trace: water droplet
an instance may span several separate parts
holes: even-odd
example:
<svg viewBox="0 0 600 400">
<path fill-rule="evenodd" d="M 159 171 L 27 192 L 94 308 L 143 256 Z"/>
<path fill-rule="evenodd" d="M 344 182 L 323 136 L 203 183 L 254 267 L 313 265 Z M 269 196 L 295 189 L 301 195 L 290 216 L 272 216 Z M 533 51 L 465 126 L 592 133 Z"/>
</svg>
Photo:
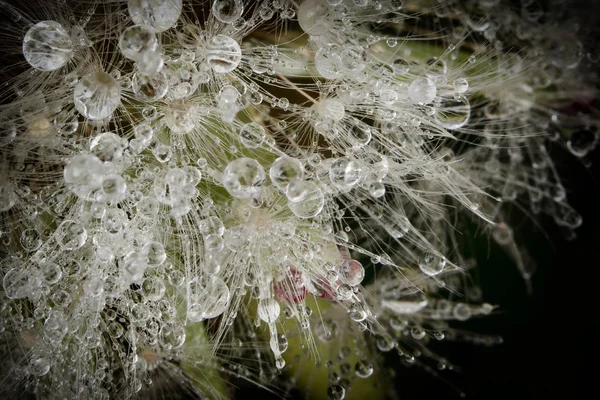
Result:
<svg viewBox="0 0 600 400">
<path fill-rule="evenodd" d="M 370 184 L 368 188 L 370 195 L 374 197 L 375 198 L 379 198 L 385 195 L 386 190 L 385 186 L 382 182 L 378 181 L 375 181 Z"/>
<path fill-rule="evenodd" d="M 233 196 L 237 198 L 246 198 L 255 197 L 259 195 L 262 189 L 262 185 L 265 179 L 265 173 L 263 168 L 256 160 L 249 158 L 240 158 L 229 163 L 225 169 L 223 176 L 223 184 L 227 191 Z"/>
<path fill-rule="evenodd" d="M 87 232 L 83 225 L 71 220 L 65 220 L 60 224 L 56 230 L 56 240 L 60 247 L 65 250 L 75 250 L 81 248 L 87 240 Z"/>
<path fill-rule="evenodd" d="M 446 265 L 446 259 L 442 257 L 438 257 L 430 253 L 426 253 L 419 262 L 419 267 L 421 271 L 425 274 L 429 276 L 434 276 L 442 272 Z"/>
<path fill-rule="evenodd" d="M 221 22 L 228 24 L 234 23 L 237 20 L 242 16 L 244 9 L 244 5 L 242 0 L 214 0 L 212 7 L 212 14 L 215 18 Z"/>
<path fill-rule="evenodd" d="M 279 318 L 280 312 L 280 305 L 276 300 L 272 298 L 267 298 L 269 299 L 264 299 L 259 302 L 258 309 L 258 314 L 259 318 L 269 324 L 275 322 Z"/>
<path fill-rule="evenodd" d="M 237 68 L 240 63 L 242 55 L 240 46 L 233 38 L 223 35 L 216 35 L 209 40 L 205 49 L 205 54 L 207 62 L 214 72 L 221 74 L 231 72 Z"/>
<path fill-rule="evenodd" d="M 437 93 L 437 88 L 434 82 L 430 79 L 421 77 L 413 80 L 410 84 L 408 88 L 408 95 L 411 101 L 415 103 L 427 104 L 432 102 L 435 98 Z"/>
<path fill-rule="evenodd" d="M 309 0 L 303 2 L 298 9 L 297 15 L 299 24 L 302 30 L 310 35 L 318 36 L 327 33 L 333 25 L 333 15 L 329 7 L 318 0 Z"/>
<path fill-rule="evenodd" d="M 469 319 L 470 318 L 472 314 L 471 309 L 468 304 L 460 303 L 459 303 L 454 306 L 452 313 L 453 312 L 454 319 L 455 318 L 460 321 L 464 321 Z"/>
<path fill-rule="evenodd" d="M 396 75 L 403 75 L 408 73 L 410 68 L 409 63 L 405 60 L 401 58 L 397 58 L 392 61 L 392 67 Z"/>
<path fill-rule="evenodd" d="M 144 245 L 141 251 L 141 255 L 146 263 L 151 267 L 156 267 L 160 265 L 165 261 L 167 256 L 164 247 L 164 245 L 158 242 L 149 242 Z"/>
<path fill-rule="evenodd" d="M 469 85 L 468 81 L 464 78 L 457 78 L 453 83 L 453 85 L 455 92 L 460 94 L 464 93 L 468 90 L 469 86 Z"/>
<path fill-rule="evenodd" d="M 242 126 L 240 130 L 240 140 L 245 147 L 250 148 L 256 148 L 260 146 L 263 142 L 265 138 L 265 129 L 260 125 L 254 122 L 252 122 Z"/>
<path fill-rule="evenodd" d="M 188 319 L 191 321 L 199 321 L 205 319 L 215 318 L 223 313 L 229 305 L 230 297 L 230 292 L 228 287 L 222 279 L 213 275 L 193 280 L 188 284 L 188 290 L 190 298 L 188 306 Z"/>
<path fill-rule="evenodd" d="M 444 128 L 454 130 L 463 127 L 469 120 L 471 112 L 471 108 L 468 99 L 464 96 L 461 95 L 456 98 L 447 98 L 443 100 L 435 115 L 435 120 L 443 126 Z"/>
<path fill-rule="evenodd" d="M 90 152 L 100 160 L 104 162 L 117 162 L 121 159 L 125 145 L 123 140 L 117 135 L 111 132 L 104 132 L 94 137 L 90 144 Z"/>
<path fill-rule="evenodd" d="M 289 157 L 279 157 L 272 165 L 269 171 L 271 182 L 281 190 L 286 190 L 289 183 L 293 180 L 302 180 L 304 176 L 303 164 L 297 159 Z"/>
<path fill-rule="evenodd" d="M 66 64 L 70 59 L 73 53 L 73 43 L 67 31 L 58 23 L 54 21 L 40 21 L 29 29 L 26 34 L 23 41 L 23 54 L 28 63 L 34 68 L 43 71 L 52 71 L 60 68 Z"/>
<path fill-rule="evenodd" d="M 320 47 L 315 54 L 315 66 L 318 72 L 324 77 L 328 79 L 335 79 L 341 76 L 343 71 L 342 68 L 342 62 L 340 54 L 341 49 L 338 45 L 332 44 L 327 44 L 327 45 Z"/>
<path fill-rule="evenodd" d="M 344 282 L 351 286 L 356 286 L 360 284 L 364 278 L 365 271 L 361 263 L 355 260 L 344 260 L 340 265 L 338 269 L 339 276 L 342 280 Z"/>
<path fill-rule="evenodd" d="M 318 215 L 322 210 L 324 206 L 324 195 L 322 191 L 314 182 L 310 181 L 293 180 L 287 185 L 286 195 L 288 199 L 288 207 L 298 218 L 312 218 Z"/>
<path fill-rule="evenodd" d="M 155 32 L 163 32 L 174 26 L 179 18 L 182 10 L 182 0 L 128 0 L 128 10 L 132 20 L 135 24 L 143 26 Z"/>
<path fill-rule="evenodd" d="M 109 117 L 121 103 L 121 89 L 117 81 L 111 76 L 105 72 L 97 71 L 87 75 L 80 80 L 75 87 L 74 92 L 74 103 L 77 111 L 85 117 L 94 120 L 99 120 Z"/>
<path fill-rule="evenodd" d="M 345 397 L 345 392 L 346 392 L 343 386 L 336 384 L 328 387 L 327 391 L 327 395 L 329 400 L 343 400 Z"/>
<path fill-rule="evenodd" d="M 198 115 L 198 108 L 192 103 L 181 100 L 177 100 L 169 104 L 164 110 L 164 121 L 167 126 L 173 133 L 182 135 L 190 132 L 196 127 L 196 119 Z"/>
<path fill-rule="evenodd" d="M 567 146 L 571 153 L 578 157 L 583 157 L 593 150 L 597 143 L 598 139 L 596 135 L 593 131 L 581 129 L 581 130 L 576 131 L 572 134 L 567 142 Z"/>
<path fill-rule="evenodd" d="M 167 93 L 169 89 L 169 85 L 167 75 L 163 70 L 151 76 L 145 76 L 144 74 L 137 72 L 132 76 L 132 89 L 136 97 L 140 100 L 147 102 L 152 102 L 163 98 Z M 147 119 L 152 119 L 153 112 Z"/>
<path fill-rule="evenodd" d="M 145 52 L 154 52 L 158 46 L 158 41 L 155 34 L 144 27 L 140 26 L 132 26 L 125 29 L 120 36 L 118 45 L 121 52 L 128 59 L 136 61 L 140 59 Z"/>
<path fill-rule="evenodd" d="M 355 365 L 355 374 L 360 378 L 367 378 L 372 375 L 372 374 L 374 370 L 372 363 L 371 363 L 367 360 L 359 360 Z"/>
<path fill-rule="evenodd" d="M 35 251 L 40 247 L 42 243 L 41 236 L 40 232 L 36 229 L 26 229 L 21 233 L 20 240 L 21 245 L 25 251 Z"/>
<path fill-rule="evenodd" d="M 42 357 L 33 357 L 30 362 L 29 367 L 29 371 L 32 375 L 40 377 L 45 375 L 49 372 L 50 368 L 50 362 L 46 358 Z"/>
<path fill-rule="evenodd" d="M 330 180 L 335 187 L 346 190 L 352 188 L 358 184 L 362 177 L 362 168 L 358 162 L 347 157 L 342 157 L 337 159 L 331 164 L 329 172 Z"/>
</svg>

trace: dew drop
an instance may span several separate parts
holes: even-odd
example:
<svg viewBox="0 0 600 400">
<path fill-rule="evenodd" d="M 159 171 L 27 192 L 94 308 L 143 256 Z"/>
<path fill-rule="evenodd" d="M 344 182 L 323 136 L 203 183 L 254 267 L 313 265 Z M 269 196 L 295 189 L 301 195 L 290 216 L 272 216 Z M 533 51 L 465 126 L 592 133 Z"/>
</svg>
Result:
<svg viewBox="0 0 600 400">
<path fill-rule="evenodd" d="M 419 267 L 421 271 L 425 274 L 429 276 L 434 276 L 442 272 L 446 265 L 446 259 L 442 257 L 442 258 L 437 257 L 430 253 L 426 253 L 419 262 Z"/>
<path fill-rule="evenodd" d="M 54 21 L 40 21 L 29 29 L 26 34 L 23 41 L 23 54 L 27 62 L 34 68 L 43 71 L 52 71 L 60 68 L 66 64 L 72 56 L 73 52 L 73 43 L 67 31 L 58 23 Z"/>
<path fill-rule="evenodd" d="M 298 9 L 297 18 L 298 18 L 298 22 L 302 30 L 310 35 L 318 36 L 326 33 L 333 27 L 333 15 L 329 7 L 319 0 L 309 0 L 303 2 Z"/>
<path fill-rule="evenodd" d="M 224 35 L 218 35 L 211 38 L 208 42 L 205 49 L 205 54 L 207 62 L 214 72 L 220 74 L 231 72 L 237 68 L 240 63 L 242 55 L 240 45 L 231 37 Z"/>
<path fill-rule="evenodd" d="M 435 84 L 430 78 L 421 77 L 413 80 L 410 84 L 408 88 L 408 95 L 411 101 L 415 103 L 427 104 L 432 102 L 435 98 L 437 93 L 437 89 Z"/>
<path fill-rule="evenodd" d="M 119 39 L 119 48 L 122 54 L 127 58 L 135 61 L 140 60 L 143 54 L 149 52 L 154 52 L 158 46 L 158 41 L 155 34 L 144 27 L 140 26 L 132 26 L 125 29 L 122 33 Z"/>
<path fill-rule="evenodd" d="M 252 122 L 242 126 L 240 130 L 240 140 L 245 147 L 250 148 L 256 148 L 260 146 L 263 142 L 265 138 L 265 129 L 260 125 L 254 122 Z"/>
<path fill-rule="evenodd" d="M 303 164 L 297 159 L 289 157 L 279 157 L 272 165 L 269 171 L 270 178 L 272 183 L 281 190 L 285 190 L 290 182 L 293 180 L 302 180 L 304 176 Z"/>
<path fill-rule="evenodd" d="M 212 14 L 215 18 L 221 22 L 228 24 L 234 23 L 237 20 L 242 16 L 244 9 L 244 5 L 242 0 L 214 0 L 212 7 Z"/>
<path fill-rule="evenodd" d="M 128 8 L 129 14 L 134 23 L 145 27 L 155 32 L 162 32 L 167 30 L 174 26 L 179 18 L 182 10 L 182 0 L 128 0 Z"/>
<path fill-rule="evenodd" d="M 443 100 L 435 115 L 435 120 L 446 129 L 454 130 L 463 127 L 469 120 L 471 112 L 471 107 L 468 100 L 465 96 L 461 95 L 456 98 L 447 98 Z"/>
<path fill-rule="evenodd" d="M 240 158 L 229 163 L 225 169 L 223 176 L 223 184 L 226 189 L 233 197 L 240 198 L 246 198 L 255 197 L 259 195 L 262 189 L 262 185 L 265 179 L 265 172 L 262 166 L 255 159 L 247 158 Z"/>
<path fill-rule="evenodd" d="M 77 111 L 85 117 L 94 120 L 100 120 L 111 116 L 121 102 L 121 89 L 117 81 L 111 76 L 105 72 L 97 71 L 87 75 L 80 80 L 75 87 L 74 92 L 74 103 Z"/>
</svg>

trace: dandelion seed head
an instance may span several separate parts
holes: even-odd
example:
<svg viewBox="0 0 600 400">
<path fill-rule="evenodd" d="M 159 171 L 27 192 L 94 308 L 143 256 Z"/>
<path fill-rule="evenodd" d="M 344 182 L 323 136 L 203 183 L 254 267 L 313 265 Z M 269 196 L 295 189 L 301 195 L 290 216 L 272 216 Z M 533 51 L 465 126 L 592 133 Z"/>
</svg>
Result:
<svg viewBox="0 0 600 400">
<path fill-rule="evenodd" d="M 232 374 L 268 387 L 278 372 L 293 374 L 306 366 L 292 355 L 303 347 L 302 360 L 326 360 L 317 370 L 328 375 L 327 397 L 338 400 L 384 371 L 376 354 L 395 351 L 407 363 L 451 369 L 453 364 L 427 349 L 430 339 L 496 343 L 498 338 L 466 333 L 452 325 L 493 311 L 472 279 L 464 279 L 477 264 L 465 252 L 476 230 L 486 233 L 509 253 L 526 279 L 534 272 L 509 218 L 511 203 L 550 214 L 558 225 L 573 231 L 583 223 L 581 215 L 568 204 L 568 194 L 546 146 L 557 141 L 578 157 L 586 157 L 597 145 L 597 121 L 589 114 L 584 125 L 560 107 L 572 88 L 586 88 L 586 81 L 564 74 L 585 62 L 577 49 L 554 35 L 548 43 L 540 39 L 544 25 L 532 30 L 525 28 L 540 17 L 533 9 L 520 16 L 490 0 L 479 5 L 440 2 L 434 6 L 397 1 L 218 1 L 144 0 L 87 3 L 66 0 L 27 10 L 1 3 L 0 8 L 12 17 L 3 46 L 19 56 L 0 91 L 0 222 L 2 294 L 0 305 L 0 336 L 15 353 L 3 351 L 11 387 L 60 397 L 127 398 L 162 390 L 173 375 L 178 388 L 201 397 L 209 393 L 224 397 L 216 382 Z M 408 31 L 423 32 L 423 37 L 406 36 Z M 594 99 L 594 90 L 581 92 Z"/>
</svg>

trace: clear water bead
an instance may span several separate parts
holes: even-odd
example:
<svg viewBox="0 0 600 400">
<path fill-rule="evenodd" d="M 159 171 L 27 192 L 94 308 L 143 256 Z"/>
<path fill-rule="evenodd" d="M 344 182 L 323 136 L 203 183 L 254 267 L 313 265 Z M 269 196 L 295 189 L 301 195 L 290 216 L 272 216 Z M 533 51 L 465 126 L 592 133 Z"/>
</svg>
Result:
<svg viewBox="0 0 600 400">
<path fill-rule="evenodd" d="M 52 71 L 60 68 L 66 64 L 72 56 L 73 52 L 73 43 L 67 31 L 58 23 L 54 21 L 40 21 L 29 29 L 26 34 L 23 41 L 23 54 L 27 62 L 34 68 L 43 71 Z"/>
<path fill-rule="evenodd" d="M 345 260 L 341 263 L 339 267 L 338 274 L 342 281 L 346 283 L 351 286 L 356 286 L 360 284 L 364 278 L 365 272 L 363 267 L 361 263 L 355 260 Z"/>
<path fill-rule="evenodd" d="M 286 195 L 288 199 L 288 207 L 297 217 L 305 219 L 315 217 L 320 214 L 323 209 L 325 201 L 323 191 L 313 181 L 292 180 L 287 186 Z"/>
<path fill-rule="evenodd" d="M 333 15 L 329 7 L 319 0 L 309 0 L 303 2 L 298 9 L 298 22 L 302 30 L 310 35 L 318 36 L 327 33 L 333 25 Z"/>
<path fill-rule="evenodd" d="M 421 271 L 425 274 L 429 276 L 433 276 L 437 275 L 442 272 L 445 268 L 447 262 L 444 257 L 438 257 L 430 253 L 426 253 L 419 262 L 419 267 Z"/>
<path fill-rule="evenodd" d="M 121 158 L 125 147 L 125 143 L 117 134 L 110 132 L 105 132 L 96 136 L 90 143 L 90 152 L 104 162 L 118 162 Z"/>
<path fill-rule="evenodd" d="M 331 164 L 329 174 L 332 184 L 339 189 L 350 189 L 357 185 L 362 177 L 362 169 L 359 163 L 347 157 L 342 157 L 337 159 Z"/>
<path fill-rule="evenodd" d="M 41 283 L 40 279 L 32 269 L 22 268 L 24 266 L 20 265 L 14 268 L 13 268 L 6 273 L 3 279 L 3 284 L 4 294 L 10 299 L 17 299 L 26 297 L 30 295 L 32 290 L 36 290 Z"/>
<path fill-rule="evenodd" d="M 265 138 L 265 131 L 263 127 L 255 122 L 250 123 L 246 124 L 240 129 L 240 140 L 245 147 L 250 148 L 256 148 L 260 146 L 263 142 Z"/>
<path fill-rule="evenodd" d="M 31 359 L 29 366 L 29 370 L 32 375 L 40 377 L 45 375 L 49 372 L 51 364 L 46 358 L 42 357 L 35 357 Z"/>
<path fill-rule="evenodd" d="M 367 378 L 372 375 L 372 374 L 374 370 L 372 363 L 367 360 L 359 360 L 355 365 L 355 374 L 360 378 Z"/>
<path fill-rule="evenodd" d="M 128 10 L 132 19 L 135 24 L 144 26 L 154 32 L 162 32 L 167 30 L 174 26 L 179 18 L 182 10 L 182 0 L 128 0 Z"/>
<path fill-rule="evenodd" d="M 455 92 L 460 94 L 464 93 L 468 90 L 469 86 L 469 85 L 468 81 L 464 78 L 459 78 L 455 80 L 454 79 L 453 85 Z"/>
<path fill-rule="evenodd" d="M 56 230 L 56 240 L 60 247 L 65 250 L 75 250 L 81 248 L 87 240 L 87 232 L 83 225 L 77 222 L 70 220 L 65 220 L 60 224 Z"/>
<path fill-rule="evenodd" d="M 100 120 L 109 117 L 114 112 L 121 102 L 121 89 L 118 82 L 111 76 L 105 72 L 97 71 L 87 75 L 80 80 L 75 87 L 74 92 L 74 103 L 77 111 L 85 117 L 94 120 Z"/>
<path fill-rule="evenodd" d="M 435 115 L 435 120 L 445 128 L 451 130 L 458 129 L 466 125 L 469 120 L 471 113 L 470 103 L 466 97 L 462 95 L 459 95 L 455 98 L 447 98 L 443 100 Z"/>
<path fill-rule="evenodd" d="M 265 179 L 265 172 L 262 166 L 255 159 L 247 158 L 240 158 L 229 163 L 225 169 L 223 176 L 223 184 L 226 189 L 233 197 L 240 198 L 246 198 L 255 197 L 259 195 L 262 189 L 262 185 Z"/>
<path fill-rule="evenodd" d="M 346 392 L 344 387 L 340 385 L 336 384 L 328 387 L 327 392 L 327 396 L 329 400 L 342 400 L 345 398 L 345 394 Z"/>
<path fill-rule="evenodd" d="M 125 29 L 122 33 L 119 40 L 119 48 L 122 54 L 128 59 L 136 61 L 140 59 L 144 53 L 153 52 L 158 48 L 158 41 L 155 34 L 143 26 L 133 26 Z"/>
<path fill-rule="evenodd" d="M 104 177 L 101 188 L 102 189 L 101 196 L 97 199 L 113 204 L 115 204 L 121 201 L 125 198 L 127 191 L 127 186 L 124 178 L 119 175 L 115 174 L 111 174 Z"/>
<path fill-rule="evenodd" d="M 304 172 L 302 164 L 299 160 L 291 157 L 285 157 L 285 156 L 277 159 L 272 165 L 269 171 L 271 182 L 280 189 L 285 190 L 290 182 L 293 180 L 302 180 L 304 176 Z"/>
<path fill-rule="evenodd" d="M 571 134 L 570 138 L 567 142 L 567 147 L 572 154 L 578 157 L 583 157 L 595 148 L 598 142 L 598 137 L 596 133 L 590 130 L 586 129 L 579 129 Z"/>
<path fill-rule="evenodd" d="M 178 100 L 169 104 L 164 110 L 164 121 L 167 126 L 173 133 L 180 134 L 186 134 L 190 132 L 194 129 L 198 112 L 198 108 L 194 104 L 186 102 L 182 100 Z"/>
<path fill-rule="evenodd" d="M 370 195 L 375 198 L 379 198 L 383 196 L 384 196 L 386 191 L 385 186 L 382 182 L 378 181 L 374 181 L 370 183 L 368 188 L 369 192 Z"/>
<path fill-rule="evenodd" d="M 135 73 L 132 78 L 132 88 L 136 98 L 146 102 L 152 102 L 161 99 L 167 94 L 169 87 L 168 78 L 164 70 L 151 76 L 147 76 L 140 72 Z"/>
<path fill-rule="evenodd" d="M 104 171 L 103 162 L 97 157 L 90 154 L 79 154 L 71 159 L 67 164 L 63 172 L 63 175 L 65 182 L 72 191 L 76 194 L 83 197 L 93 190 L 100 188 Z"/>
<path fill-rule="evenodd" d="M 393 60 L 392 65 L 393 70 L 396 75 L 403 75 L 409 72 L 410 67 L 408 62 L 401 58 L 397 58 Z"/>
<path fill-rule="evenodd" d="M 315 67 L 321 76 L 328 79 L 336 79 L 343 75 L 341 52 L 340 46 L 333 44 L 327 44 L 327 45 L 320 47 L 315 54 Z"/>
<path fill-rule="evenodd" d="M 168 81 L 168 87 L 169 85 L 168 94 L 171 99 L 183 99 L 192 95 L 196 90 L 199 84 L 197 80 L 198 71 L 195 65 L 191 63 L 175 63 L 173 64 L 169 64 L 165 70 Z"/>
<path fill-rule="evenodd" d="M 272 298 L 268 298 L 260 301 L 258 307 L 258 314 L 259 318 L 267 323 L 271 323 L 275 322 L 279 318 L 280 312 L 280 305 L 276 300 Z"/>
<path fill-rule="evenodd" d="M 219 236 L 223 235 L 225 231 L 225 228 L 222 221 L 217 217 L 210 217 L 201 221 L 199 225 L 200 232 L 205 236 L 215 234 Z"/>
<path fill-rule="evenodd" d="M 188 309 L 188 319 L 191 321 L 199 321 L 205 319 L 215 318 L 223 313 L 229 305 L 230 299 L 230 290 L 224 281 L 216 276 L 212 275 L 196 280 L 192 280 L 188 285 L 189 298 Z"/>
<path fill-rule="evenodd" d="M 215 73 L 229 73 L 237 68 L 241 60 L 242 55 L 240 45 L 231 37 L 224 35 L 216 35 L 210 39 L 206 45 L 205 52 L 206 61 Z"/>
<path fill-rule="evenodd" d="M 212 7 L 212 16 L 222 23 L 230 24 L 236 21 L 242 16 L 244 9 L 244 5 L 242 0 L 214 0 Z"/>
<path fill-rule="evenodd" d="M 410 84 L 408 88 L 408 95 L 411 101 L 415 103 L 419 103 L 426 104 L 431 103 L 435 99 L 437 92 L 437 88 L 434 82 L 430 78 L 421 77 L 413 80 Z"/>
</svg>

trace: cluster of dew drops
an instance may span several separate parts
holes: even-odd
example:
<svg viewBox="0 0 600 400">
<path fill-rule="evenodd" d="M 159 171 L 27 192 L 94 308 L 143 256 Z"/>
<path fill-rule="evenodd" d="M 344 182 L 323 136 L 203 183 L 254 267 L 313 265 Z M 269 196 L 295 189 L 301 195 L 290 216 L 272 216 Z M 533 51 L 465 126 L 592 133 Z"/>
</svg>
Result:
<svg viewBox="0 0 600 400">
<path fill-rule="evenodd" d="M 215 0 L 202 23 L 190 19 L 194 8 L 180 0 L 128 0 L 114 27 L 105 28 L 115 51 L 95 49 L 102 62 L 81 55 L 95 48 L 95 32 L 50 20 L 33 23 L 23 38 L 22 53 L 34 74 L 47 75 L 39 87 L 47 107 L 27 113 L 13 131 L 25 130 L 23 142 L 46 141 L 47 152 L 39 152 L 37 162 L 46 168 L 47 182 L 29 184 L 25 167 L 9 176 L 0 193 L 0 211 L 19 219 L 15 244 L 3 235 L 4 244 L 18 248 L 2 260 L 3 312 L 1 331 L 12 331 L 27 348 L 28 361 L 17 372 L 18 377 L 72 376 L 83 374 L 89 387 L 109 387 L 116 356 L 134 392 L 140 390 L 146 364 L 136 353 L 149 348 L 157 353 L 181 355 L 191 324 L 223 317 L 218 339 L 233 322 L 247 294 L 257 300 L 256 325 L 267 324 L 277 369 L 283 368 L 287 339 L 279 318 L 296 318 L 304 330 L 311 327 L 304 300 L 309 295 L 343 305 L 352 320 L 367 329 L 376 309 L 403 315 L 414 314 L 429 307 L 421 301 L 400 301 L 390 294 L 400 278 L 378 287 L 382 303 L 369 308 L 361 284 L 366 274 L 362 263 L 350 256 L 349 248 L 383 266 L 413 265 L 424 281 L 443 288 L 442 275 L 457 269 L 428 237 L 417 235 L 414 221 L 385 201 L 390 192 L 411 191 L 403 179 L 407 167 L 454 189 L 443 160 L 421 149 L 422 143 L 466 126 L 472 117 L 469 80 L 457 74 L 448 82 L 446 61 L 433 57 L 424 67 L 396 55 L 385 62 L 377 57 L 380 38 L 363 30 L 362 23 L 371 19 L 397 21 L 403 6 L 401 1 L 307 0 L 298 5 L 286 0 L 251 3 L 240 0 Z M 355 245 L 346 212 L 362 208 L 371 218 L 378 212 L 386 237 L 374 229 L 369 246 Z M 296 23 L 309 39 L 306 45 L 262 43 L 253 31 L 277 32 L 277 22 Z M 472 315 L 490 313 L 490 306 L 470 307 L 463 303 L 437 302 L 437 319 L 467 319 Z M 413 245 L 400 260 L 376 249 L 410 234 Z M 574 152 L 587 153 L 596 139 L 574 137 L 568 144 Z M 374 373 L 371 362 L 362 360 L 356 364 L 356 375 L 364 379 Z M 343 399 L 346 388 L 336 383 L 327 390 L 331 399 Z M 567 207 L 564 224 L 577 227 L 582 221 Z M 457 201 L 478 213 L 476 204 L 457 195 Z M 401 48 L 397 39 L 387 38 L 384 49 Z M 424 337 L 425 332 L 417 327 L 410 332 L 416 341 Z M 377 347 L 390 350 L 394 343 L 385 337 Z M 58 87 L 66 88 L 65 98 L 51 97 Z M 65 384 L 48 379 L 45 383 L 63 391 Z M 401 127 L 405 135 L 395 143 L 392 134 Z M 16 133 L 10 138 L 15 146 L 21 139 Z M 85 360 L 75 368 L 68 364 L 74 360 Z M 92 395 L 100 398 L 107 393 L 101 389 Z M 361 231 L 374 225 L 355 224 Z"/>
</svg>

